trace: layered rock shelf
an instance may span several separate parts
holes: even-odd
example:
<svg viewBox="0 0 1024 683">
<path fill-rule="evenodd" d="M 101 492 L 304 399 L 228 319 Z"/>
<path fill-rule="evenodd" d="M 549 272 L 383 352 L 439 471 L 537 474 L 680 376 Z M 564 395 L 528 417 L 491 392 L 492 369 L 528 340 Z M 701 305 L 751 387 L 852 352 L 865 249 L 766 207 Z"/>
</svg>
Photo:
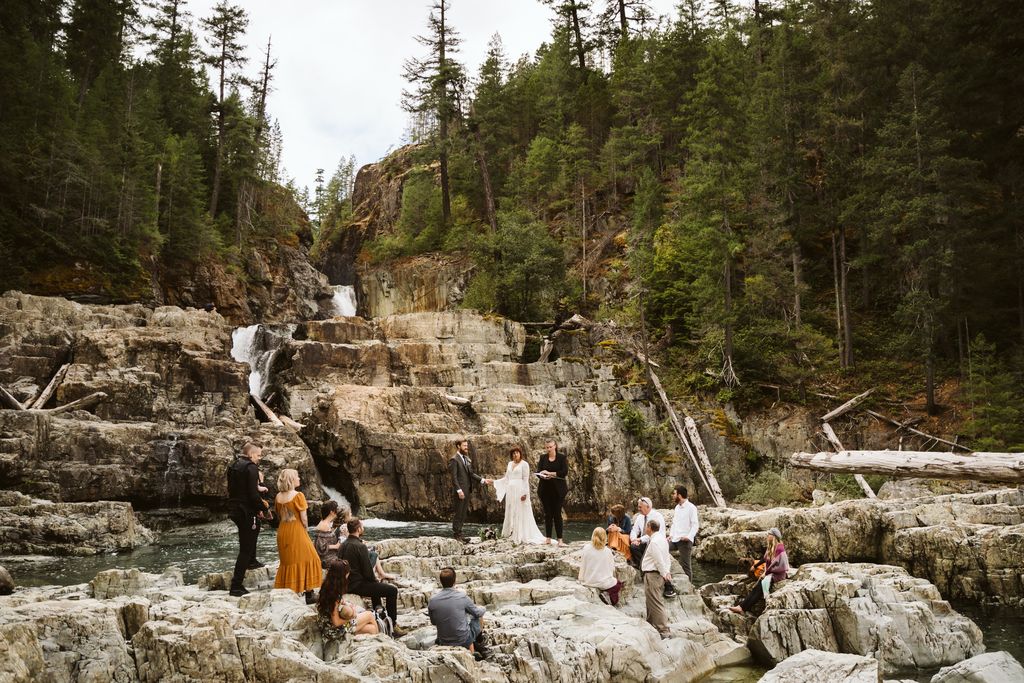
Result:
<svg viewBox="0 0 1024 683">
<path fill-rule="evenodd" d="M 526 334 L 521 324 L 468 311 L 399 314 L 370 321 L 359 318 L 339 318 L 302 324 L 279 357 L 277 380 L 291 415 L 307 426 L 302 435 L 315 454 L 325 483 L 338 488 L 361 508 L 376 515 L 398 515 L 410 518 L 435 518 L 449 513 L 453 495 L 445 463 L 460 436 L 470 440 L 477 473 L 503 476 L 510 446 L 522 446 L 533 469 L 546 439 L 555 439 L 570 461 L 568 510 L 597 518 L 608 505 L 627 502 L 646 492 L 663 497 L 673 482 L 666 469 L 641 450 L 618 416 L 619 407 L 627 401 L 652 420 L 656 418 L 642 386 L 626 386 L 615 379 L 611 362 L 595 358 L 561 359 L 551 363 L 521 363 Z M 471 514 L 500 520 L 501 506 L 491 495 L 470 497 Z"/>
<path fill-rule="evenodd" d="M 396 642 L 383 635 L 356 637 L 325 645 L 315 623 L 314 609 L 291 591 L 271 589 L 274 566 L 248 572 L 247 584 L 254 592 L 237 599 L 226 595 L 221 574 L 207 575 L 196 585 L 184 585 L 180 571 L 171 569 L 160 575 L 130 570 L 108 570 L 79 586 L 22 589 L 0 600 L 0 664 L 11 682 L 38 680 L 44 670 L 57 680 L 161 681 L 396 681 L 622 682 L 695 681 L 719 668 L 751 662 L 751 650 L 779 664 L 764 680 L 788 681 L 814 670 L 813 680 L 870 680 L 953 664 L 960 670 L 1015 671 L 1016 661 L 1006 655 L 970 663 L 984 650 L 977 626 L 948 607 L 932 585 L 897 568 L 850 564 L 806 565 L 769 597 L 767 609 L 741 633 L 711 599 L 697 595 L 675 564 L 675 582 L 681 594 L 667 601 L 670 635 L 664 640 L 643 618 L 645 598 L 636 571 L 617 559 L 616 574 L 625 584 L 618 609 L 601 603 L 596 591 L 580 586 L 575 580 L 581 543 L 565 548 L 513 545 L 501 540 L 464 545 L 446 538 L 384 540 L 376 545 L 387 571 L 399 574 L 399 624 L 410 633 Z M 438 587 L 437 573 L 445 565 L 456 568 L 459 587 L 487 609 L 484 622 L 491 648 L 488 660 L 476 661 L 465 649 L 434 646 L 435 633 L 424 608 Z"/>
<path fill-rule="evenodd" d="M 217 313 L 166 307 L 80 305 L 63 299 L 8 293 L 0 297 L 0 382 L 24 401 L 36 396 L 61 364 L 70 364 L 51 401 L 60 406 L 100 390 L 108 397 L 92 409 L 54 415 L 40 410 L 0 410 L 0 479 L 4 487 L 55 501 L 80 502 L 115 500 L 132 502 L 136 509 L 190 505 L 223 508 L 226 494 L 225 469 L 246 440 L 257 439 L 267 447 L 262 470 L 272 479 L 281 467 L 298 468 L 311 498 L 320 496 L 319 479 L 308 449 L 295 432 L 263 425 L 256 419 L 247 394 L 249 367 L 230 358 L 231 326 Z"/>
<path fill-rule="evenodd" d="M 742 557 L 759 557 L 763 550 L 765 532 L 772 527 L 781 529 L 790 558 L 796 564 L 840 561 L 873 562 L 903 566 L 913 575 L 929 579 L 948 598 L 984 599 L 1019 605 L 1024 597 L 1024 490 L 1013 488 L 976 493 L 881 501 L 851 500 L 814 508 L 795 509 L 779 508 L 758 511 L 707 508 L 702 515 L 701 540 L 693 552 L 698 559 L 733 565 Z"/>
</svg>

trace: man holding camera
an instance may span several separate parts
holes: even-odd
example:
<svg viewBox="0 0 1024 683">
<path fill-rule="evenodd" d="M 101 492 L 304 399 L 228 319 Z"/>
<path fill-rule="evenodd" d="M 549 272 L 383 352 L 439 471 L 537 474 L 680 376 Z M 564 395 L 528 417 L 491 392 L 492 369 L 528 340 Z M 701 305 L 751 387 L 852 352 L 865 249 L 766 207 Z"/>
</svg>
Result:
<svg viewBox="0 0 1024 683">
<path fill-rule="evenodd" d="M 227 470 L 227 477 L 229 500 L 229 518 L 237 525 L 239 537 L 239 550 L 234 569 L 229 591 L 230 595 L 239 597 L 248 593 L 243 585 L 246 569 L 264 566 L 255 560 L 256 546 L 260 528 L 260 520 L 264 518 L 269 504 L 259 495 L 269 490 L 260 484 L 260 473 L 258 465 L 262 457 L 262 448 L 253 442 L 248 442 L 242 447 L 242 452 Z"/>
</svg>

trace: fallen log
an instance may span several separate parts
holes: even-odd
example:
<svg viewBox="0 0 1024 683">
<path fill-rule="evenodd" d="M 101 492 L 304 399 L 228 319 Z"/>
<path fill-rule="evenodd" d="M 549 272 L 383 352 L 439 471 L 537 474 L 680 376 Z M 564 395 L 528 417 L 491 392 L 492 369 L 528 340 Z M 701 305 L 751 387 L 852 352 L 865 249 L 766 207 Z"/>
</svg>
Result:
<svg viewBox="0 0 1024 683">
<path fill-rule="evenodd" d="M 265 402 L 254 393 L 250 392 L 250 396 L 255 403 L 261 410 L 270 422 L 276 426 L 283 426 L 282 420 L 273 412 Z"/>
<path fill-rule="evenodd" d="M 1024 453 L 985 453 L 979 452 L 965 455 L 942 452 L 910 451 L 841 451 L 837 453 L 794 453 L 789 460 L 791 465 L 812 470 L 836 473 L 862 473 L 879 474 L 896 477 L 911 477 L 964 480 L 1019 484 L 1024 482 Z"/>
<path fill-rule="evenodd" d="M 445 398 L 448 402 L 452 404 L 460 407 L 469 406 L 471 402 L 470 399 L 453 395 L 447 394 L 446 393 Z"/>
<path fill-rule="evenodd" d="M 63 364 L 57 371 L 42 392 L 32 401 L 26 404 L 26 408 L 42 409 L 56 390 L 67 374 L 70 364 Z"/>
<path fill-rule="evenodd" d="M 0 404 L 7 406 L 9 408 L 20 411 L 26 408 L 12 395 L 2 386 L 0 386 Z"/>
<path fill-rule="evenodd" d="M 894 419 L 879 413 L 872 410 L 865 410 L 866 413 L 876 418 L 889 423 L 897 427 L 897 431 L 904 430 L 926 439 L 948 445 L 952 448 L 958 448 L 963 451 L 971 453 L 971 449 L 961 444 L 938 437 L 921 431 L 909 426 L 909 422 L 902 423 Z"/>
<path fill-rule="evenodd" d="M 827 422 L 840 416 L 850 411 L 866 399 L 875 390 L 872 388 L 854 397 L 840 406 L 824 415 L 819 419 L 823 422 Z"/>
<path fill-rule="evenodd" d="M 281 422 L 286 426 L 296 431 L 303 429 L 305 425 L 294 420 L 286 415 L 279 415 L 278 417 Z"/>
<path fill-rule="evenodd" d="M 721 494 L 721 490 L 709 465 L 706 471 L 699 461 L 688 439 L 683 427 L 664 390 L 656 374 L 648 367 L 648 372 L 652 385 L 659 396 L 669 416 L 670 423 L 678 439 L 686 451 L 699 477 L 715 503 L 719 507 L 726 507 L 726 503 Z"/>
<path fill-rule="evenodd" d="M 832 427 L 827 421 L 822 424 L 822 429 L 827 439 L 838 453 L 845 450 L 841 442 Z M 861 474 L 855 472 L 854 479 L 868 498 L 876 498 L 876 495 L 871 487 Z"/>
<path fill-rule="evenodd" d="M 712 497 L 719 507 L 725 507 L 725 498 L 715 478 L 712 473 L 712 467 L 695 421 L 689 416 L 684 416 L 684 423 L 687 433 L 696 452 L 697 457 L 705 471 L 709 473 L 708 480 L 711 489 Z"/>
<path fill-rule="evenodd" d="M 52 414 L 59 414 L 76 410 L 88 408 L 101 402 L 107 399 L 107 394 L 103 392 L 95 392 L 93 393 L 64 405 L 42 411 Z"/>
</svg>

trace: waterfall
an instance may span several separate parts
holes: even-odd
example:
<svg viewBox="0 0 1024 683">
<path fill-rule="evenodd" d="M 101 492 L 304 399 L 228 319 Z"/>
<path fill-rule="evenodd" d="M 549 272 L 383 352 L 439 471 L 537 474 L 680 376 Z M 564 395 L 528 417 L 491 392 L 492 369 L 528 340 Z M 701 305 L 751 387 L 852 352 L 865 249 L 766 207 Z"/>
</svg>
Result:
<svg viewBox="0 0 1024 683">
<path fill-rule="evenodd" d="M 235 329 L 232 333 L 232 344 L 231 355 L 234 360 L 247 363 L 250 367 L 249 382 L 249 393 L 262 399 L 269 381 L 272 364 L 278 352 L 291 337 L 296 325 L 286 325 L 274 327 L 258 324 Z"/>
<path fill-rule="evenodd" d="M 180 440 L 181 435 L 177 433 L 172 433 L 167 444 L 167 460 L 164 475 L 164 484 L 161 498 L 164 504 L 168 503 L 170 494 L 176 494 L 177 506 L 181 506 L 183 472 L 181 458 L 184 445 Z"/>
<path fill-rule="evenodd" d="M 353 507 L 345 496 L 337 490 L 331 487 L 323 485 L 321 487 L 329 499 L 335 501 L 339 504 L 339 508 L 343 508 L 347 509 L 351 512 Z"/>
<path fill-rule="evenodd" d="M 356 315 L 357 303 L 356 298 L 355 287 L 350 285 L 337 285 L 333 287 L 334 293 L 332 300 L 332 304 L 334 308 L 334 314 L 337 316 L 351 317 Z"/>
</svg>

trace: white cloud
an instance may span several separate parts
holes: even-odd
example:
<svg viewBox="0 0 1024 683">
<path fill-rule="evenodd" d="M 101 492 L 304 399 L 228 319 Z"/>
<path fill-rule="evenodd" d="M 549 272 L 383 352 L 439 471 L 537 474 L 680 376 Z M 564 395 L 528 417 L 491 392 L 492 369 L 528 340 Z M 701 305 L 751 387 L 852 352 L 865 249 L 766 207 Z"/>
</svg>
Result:
<svg viewBox="0 0 1024 683">
<path fill-rule="evenodd" d="M 402 76 L 405 59 L 425 54 L 414 37 L 424 32 L 431 2 L 422 0 L 234 0 L 247 10 L 250 21 L 245 41 L 250 59 L 246 72 L 254 76 L 259 70 L 268 36 L 272 36 L 272 55 L 278 60 L 267 111 L 280 121 L 284 139 L 284 167 L 301 184 L 312 184 L 316 168 L 325 168 L 328 176 L 342 156 L 354 154 L 359 165 L 375 161 L 401 143 L 407 118 L 400 106 L 402 92 L 407 85 Z M 513 59 L 524 53 L 531 54 L 551 35 L 551 10 L 536 0 L 452 0 L 449 19 L 462 38 L 460 59 L 475 75 L 492 34 L 500 32 L 507 54 Z M 209 15 L 216 0 L 195 0 L 187 7 L 196 19 Z M 660 14 L 673 13 L 673 0 L 655 0 L 651 3 Z"/>
</svg>

